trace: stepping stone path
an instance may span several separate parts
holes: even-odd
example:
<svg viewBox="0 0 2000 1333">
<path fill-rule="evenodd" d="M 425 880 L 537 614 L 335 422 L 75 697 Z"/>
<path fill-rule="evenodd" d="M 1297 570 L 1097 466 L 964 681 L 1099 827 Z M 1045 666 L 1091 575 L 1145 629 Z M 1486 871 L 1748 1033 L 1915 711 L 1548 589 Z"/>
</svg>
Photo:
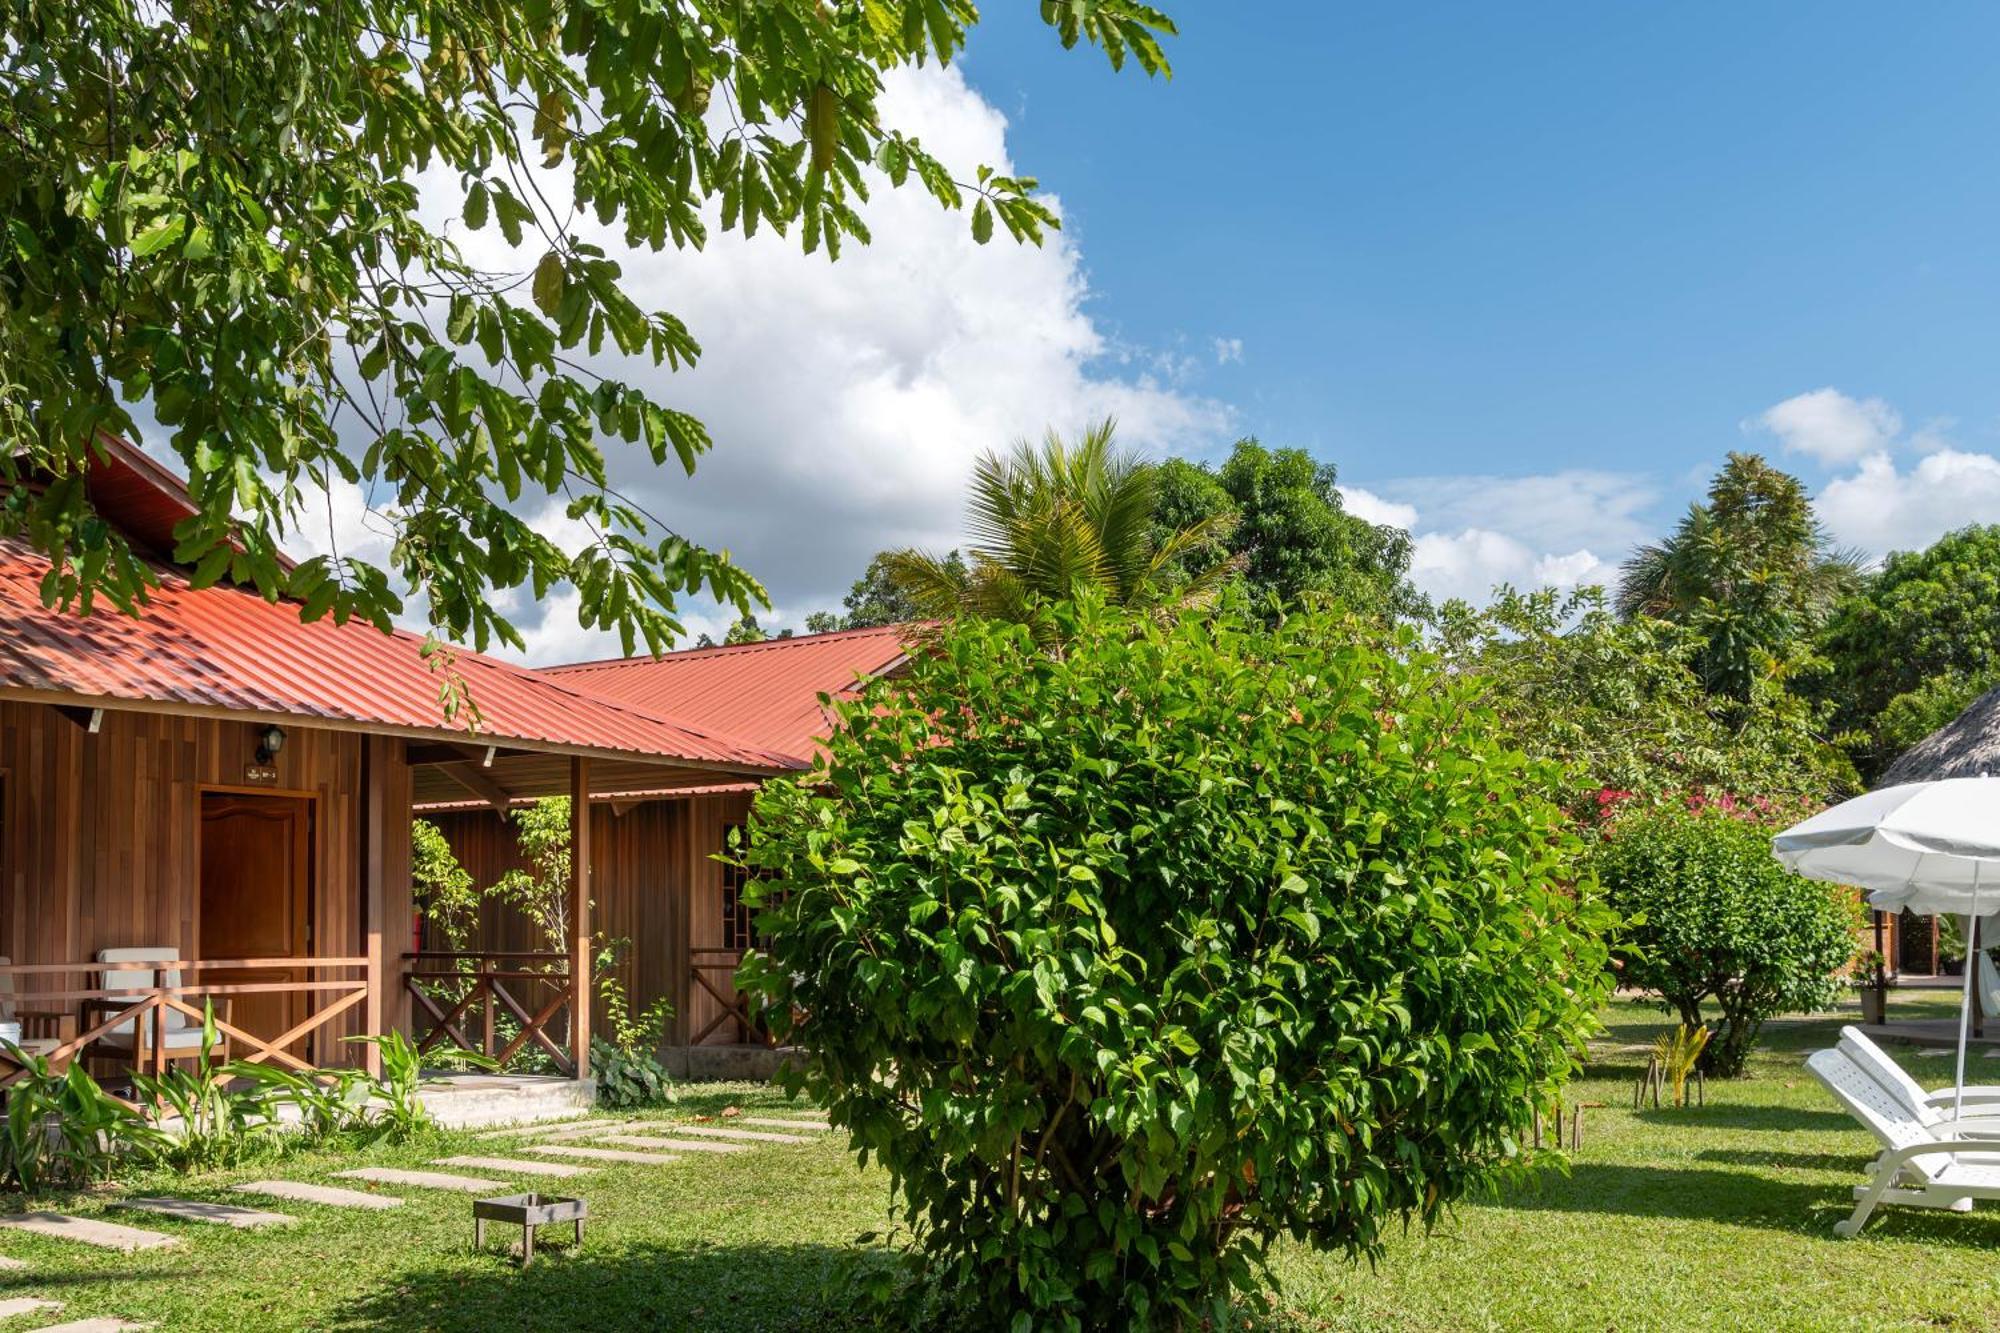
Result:
<svg viewBox="0 0 2000 1333">
<path fill-rule="evenodd" d="M 155 1325 L 148 1323 L 135 1323 L 115 1318 L 99 1317 L 45 1326 L 35 1333 L 125 1333 L 131 1331 L 153 1329 Z"/>
<path fill-rule="evenodd" d="M 584 1160 L 642 1164 L 667 1164 L 681 1160 L 676 1156 L 667 1154 L 561 1145 L 534 1145 L 525 1150 L 543 1155 L 574 1158 Z"/>
<path fill-rule="evenodd" d="M 673 1133 L 720 1139 L 787 1144 L 799 1144 L 812 1142 L 809 1137 L 754 1130 L 741 1130 L 705 1125 L 676 1124 L 669 1127 Z"/>
<path fill-rule="evenodd" d="M 234 1205 L 164 1197 L 138 1197 L 120 1201 L 114 1206 L 151 1212 L 183 1220 L 206 1222 L 241 1229 L 289 1225 L 297 1221 L 293 1216 Z"/>
<path fill-rule="evenodd" d="M 20 1316 L 43 1311 L 55 1311 L 62 1308 L 62 1302 L 30 1297 L 20 1297 L 0 1300 L 0 1319 L 12 1319 Z"/>
<path fill-rule="evenodd" d="M 435 1165 L 485 1169 L 500 1172 L 547 1177 L 571 1177 L 591 1173 L 595 1168 L 582 1166 L 499 1157 L 477 1156 L 455 1156 L 436 1160 Z"/>
<path fill-rule="evenodd" d="M 173 1236 L 91 1219 L 85 1219 L 47 1212 L 29 1212 L 0 1219 L 0 1225 L 127 1252 L 176 1246 L 181 1242 Z"/>
<path fill-rule="evenodd" d="M 236 1191 L 328 1206 L 380 1210 L 401 1207 L 403 1200 L 397 1197 L 327 1186 L 279 1180 L 247 1182 L 233 1187 Z"/>
<path fill-rule="evenodd" d="M 793 1120 L 765 1117 L 743 1117 L 731 1122 L 740 1124 L 772 1128 L 782 1128 L 790 1130 L 826 1131 L 832 1127 L 826 1121 L 816 1120 Z"/>
<path fill-rule="evenodd" d="M 748 1151 L 749 1145 L 719 1142 L 699 1139 L 681 1139 L 642 1135 L 604 1134 L 599 1141 L 640 1148 L 681 1150 L 721 1154 L 727 1154 Z"/>
<path fill-rule="evenodd" d="M 359 1179 L 377 1183 L 457 1191 L 468 1193 L 496 1193 L 508 1188 L 505 1183 L 451 1174 L 390 1168 L 370 1167 L 334 1173 L 338 1178 Z"/>
<path fill-rule="evenodd" d="M 0 1256 L 0 1270 L 22 1270 L 29 1266 L 22 1260 L 6 1256 Z"/>
</svg>

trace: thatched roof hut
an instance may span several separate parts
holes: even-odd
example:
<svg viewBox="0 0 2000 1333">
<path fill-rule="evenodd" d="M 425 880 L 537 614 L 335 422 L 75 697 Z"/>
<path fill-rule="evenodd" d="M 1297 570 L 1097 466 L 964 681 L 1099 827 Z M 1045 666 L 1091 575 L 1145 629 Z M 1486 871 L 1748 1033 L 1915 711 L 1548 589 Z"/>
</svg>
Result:
<svg viewBox="0 0 2000 1333">
<path fill-rule="evenodd" d="M 1956 777 L 2000 775 L 2000 687 L 1983 694 L 1951 722 L 1938 729 L 1900 756 L 1883 774 L 1876 785 L 1883 786 Z"/>
</svg>

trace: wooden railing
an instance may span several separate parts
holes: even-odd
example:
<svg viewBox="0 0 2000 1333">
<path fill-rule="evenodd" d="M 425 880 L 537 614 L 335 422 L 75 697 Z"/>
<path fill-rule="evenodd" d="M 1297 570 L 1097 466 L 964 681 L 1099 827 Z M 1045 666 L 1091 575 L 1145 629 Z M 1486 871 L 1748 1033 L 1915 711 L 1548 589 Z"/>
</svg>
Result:
<svg viewBox="0 0 2000 1333">
<path fill-rule="evenodd" d="M 761 1021 L 750 1009 L 747 1000 L 735 988 L 731 979 L 743 960 L 745 951 L 737 948 L 698 947 L 690 949 L 690 974 L 695 985 L 714 999 L 723 1009 L 689 1039 L 689 1045 L 700 1045 L 722 1025 L 733 1020 L 737 1026 L 737 1041 L 743 1044 L 759 1043 L 768 1046 L 775 1045 L 775 1040 Z M 720 986 L 713 978 L 721 978 Z"/>
<path fill-rule="evenodd" d="M 52 1066 L 61 1067 L 115 1031 L 129 1028 L 135 1036 L 129 1053 L 135 1067 L 162 1072 L 170 1060 L 187 1056 L 185 1041 L 169 1044 L 169 1014 L 183 1014 L 198 1028 L 210 1009 L 230 1058 L 249 1063 L 276 1062 L 304 1072 L 314 1067 L 286 1050 L 366 999 L 368 989 L 366 957 L 143 961 L 0 965 L 0 975 L 9 978 L 143 971 L 181 973 L 183 984 L 173 986 L 103 987 L 18 992 L 11 998 L 24 1010 L 58 1006 L 79 1005 L 78 1032 L 44 1053 Z M 300 994 L 318 1007 L 279 1035 L 266 1039 L 227 1020 L 229 1002 L 234 996 Z M 321 980 L 203 984 L 185 981 L 192 973 L 252 969 L 306 972 L 347 971 L 363 975 Z M 0 1088 L 20 1077 L 24 1071 L 17 1069 L 0 1078 Z"/>
<path fill-rule="evenodd" d="M 405 954 L 404 984 L 413 1000 L 413 1031 L 420 1052 L 430 1052 L 448 1039 L 460 1048 L 481 1053 L 504 1067 L 533 1041 L 567 1077 L 576 1077 L 576 1063 L 564 1040 L 553 1039 L 548 1028 L 571 1001 L 569 956 L 553 952 L 422 952 Z M 503 1011 L 519 1025 L 518 1031 L 503 1043 L 498 1035 Z M 523 1002 L 515 989 L 539 1002 L 539 1008 Z M 428 1031 L 420 1031 L 418 1025 L 426 1014 L 431 1022 Z M 470 1021 L 478 1022 L 476 1039 L 467 1028 Z"/>
</svg>

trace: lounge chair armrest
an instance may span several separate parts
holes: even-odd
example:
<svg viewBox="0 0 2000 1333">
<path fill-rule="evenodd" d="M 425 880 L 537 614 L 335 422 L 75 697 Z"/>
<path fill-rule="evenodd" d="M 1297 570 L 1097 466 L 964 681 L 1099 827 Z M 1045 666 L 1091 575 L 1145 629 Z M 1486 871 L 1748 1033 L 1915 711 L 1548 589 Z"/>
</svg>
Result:
<svg viewBox="0 0 2000 1333">
<path fill-rule="evenodd" d="M 1992 1085 L 1966 1086 L 1963 1092 L 1964 1104 L 1971 1105 L 1976 1103 L 2000 1106 L 2000 1086 Z M 1946 1110 L 1955 1104 L 1956 1094 L 1953 1089 L 1944 1089 L 1927 1095 L 1924 1100 L 1926 1106 Z"/>
</svg>

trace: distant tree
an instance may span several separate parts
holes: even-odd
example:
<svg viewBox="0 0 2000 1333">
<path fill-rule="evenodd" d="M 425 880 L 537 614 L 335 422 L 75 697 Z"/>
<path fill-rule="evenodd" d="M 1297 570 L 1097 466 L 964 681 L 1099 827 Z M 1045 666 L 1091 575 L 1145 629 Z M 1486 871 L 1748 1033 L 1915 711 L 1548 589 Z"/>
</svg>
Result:
<svg viewBox="0 0 2000 1333">
<path fill-rule="evenodd" d="M 1829 742 L 1823 708 L 1793 692 L 1782 679 L 1753 678 L 1746 701 L 1708 691 L 1698 671 L 1705 643 L 1693 629 L 1649 618 L 1621 619 L 1607 610 L 1602 591 L 1520 593 L 1503 587 L 1490 607 L 1477 611 L 1456 600 L 1443 608 L 1438 621 L 1440 650 L 1459 671 L 1486 681 L 1485 701 L 1524 754 L 1560 763 L 1564 789 L 1549 793 L 1585 823 L 1635 809 L 1673 807 L 1695 799 L 1783 811 L 1815 807 L 1856 787 L 1855 775 L 1845 756 Z"/>
<path fill-rule="evenodd" d="M 1834 704 L 1834 722 L 1851 736 L 1858 766 L 1871 778 L 1918 739 L 1947 722 L 1986 689 L 2000 683 L 2000 525 L 1982 525 L 1952 531 L 1923 551 L 1892 554 L 1880 569 L 1839 605 L 1820 639 L 1821 652 L 1832 663 L 1821 694 Z"/>
<path fill-rule="evenodd" d="M 770 637 L 759 623 L 755 615 L 746 613 L 731 624 L 726 632 L 723 643 L 730 646 L 761 642 Z"/>
<path fill-rule="evenodd" d="M 890 571 L 896 552 L 878 552 L 843 599 L 844 613 L 816 612 L 806 618 L 806 629 L 811 633 L 870 628 L 907 623 L 926 618 L 916 602 L 899 587 Z M 967 577 L 966 565 L 959 551 L 953 550 L 943 558 L 944 571 L 952 579 Z"/>
<path fill-rule="evenodd" d="M 1697 631 L 1705 641 L 1696 666 L 1707 688 L 1740 699 L 1749 699 L 1754 678 L 1767 670 L 1768 661 L 1818 632 L 1837 605 L 1860 581 L 1860 560 L 1852 553 L 1836 549 L 1814 514 L 1803 484 L 1753 454 L 1732 453 L 1709 487 L 1707 502 L 1696 502 L 1670 536 L 1636 551 L 1623 565 L 1616 605 L 1621 616 L 1665 619 Z"/>
<path fill-rule="evenodd" d="M 1106 418 L 1073 444 L 1051 430 L 1039 445 L 1022 440 L 1007 458 L 987 453 L 975 466 L 968 505 L 971 535 L 969 562 L 911 550 L 888 552 L 880 558 L 893 593 L 926 619 L 946 619 L 968 614 L 1003 620 L 1028 621 L 1039 604 L 1069 599 L 1085 588 L 1111 605 L 1144 610 L 1198 603 L 1212 597 L 1232 567 L 1224 557 L 1203 565 L 1192 554 L 1210 548 L 1229 525 L 1229 515 L 1215 515 L 1179 530 L 1157 532 L 1153 519 L 1157 491 L 1158 467 L 1116 447 L 1114 422 Z"/>
<path fill-rule="evenodd" d="M 1198 562 L 1233 556 L 1249 591 L 1258 602 L 1294 606 L 1309 595 L 1326 595 L 1357 611 L 1391 618 L 1414 616 L 1426 609 L 1424 600 L 1406 578 L 1413 549 L 1409 533 L 1347 513 L 1337 485 L 1337 469 L 1296 448 L 1268 449 L 1253 438 L 1237 442 L 1229 459 L 1218 469 L 1176 458 L 1161 464 L 1155 513 L 1156 533 L 1183 530 L 1220 515 L 1231 518 L 1224 533 L 1189 555 Z"/>
<path fill-rule="evenodd" d="M 424 819 L 412 820 L 410 879 L 419 908 L 451 950 L 464 950 L 477 926 L 481 896 L 471 873 L 461 865 L 448 839 L 434 822 Z"/>
</svg>

